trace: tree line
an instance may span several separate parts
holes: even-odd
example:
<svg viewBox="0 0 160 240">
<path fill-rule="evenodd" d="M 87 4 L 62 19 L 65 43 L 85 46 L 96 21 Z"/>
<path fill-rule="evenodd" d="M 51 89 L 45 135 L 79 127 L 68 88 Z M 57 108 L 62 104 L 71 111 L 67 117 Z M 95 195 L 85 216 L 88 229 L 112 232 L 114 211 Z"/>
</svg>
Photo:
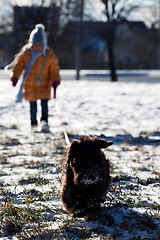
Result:
<svg viewBox="0 0 160 240">
<path fill-rule="evenodd" d="M 120 23 L 130 20 L 134 13 L 141 10 L 142 13 L 145 9 L 142 1 L 138 0 L 133 1 L 127 0 L 97 0 L 97 4 L 101 3 L 103 14 L 107 23 L 107 32 L 104 28 L 97 31 L 101 36 L 106 39 L 108 48 L 109 67 L 111 79 L 111 81 L 117 81 L 116 67 L 114 51 L 115 46 L 115 42 L 116 30 Z M 59 10 L 59 22 L 57 31 L 53 33 L 57 38 L 61 34 L 64 28 L 69 21 L 78 21 L 77 30 L 77 37 L 76 58 L 76 67 L 77 73 L 76 78 L 79 79 L 80 77 L 81 61 L 82 43 L 83 25 L 83 21 L 94 20 L 92 12 L 97 10 L 93 8 L 93 0 L 53 0 L 49 1 L 43 0 L 38 1 L 31 1 L 31 5 L 38 5 L 42 7 L 48 6 L 57 7 Z M 153 14 L 151 11 L 149 15 L 154 15 L 150 19 L 152 26 L 159 27 L 159 20 L 156 16 L 155 11 L 160 6 L 156 5 L 158 2 L 150 0 L 150 5 L 151 3 Z M 159 35 L 157 29 L 157 37 Z M 8 0 L 8 5 L 11 2 Z M 158 43 L 157 48 L 158 50 Z"/>
</svg>

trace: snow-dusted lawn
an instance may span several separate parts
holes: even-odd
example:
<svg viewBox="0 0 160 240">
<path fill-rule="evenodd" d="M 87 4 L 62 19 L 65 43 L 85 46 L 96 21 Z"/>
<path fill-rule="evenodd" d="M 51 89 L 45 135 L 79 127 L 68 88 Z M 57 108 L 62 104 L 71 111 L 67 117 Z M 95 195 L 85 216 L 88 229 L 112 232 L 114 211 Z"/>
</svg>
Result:
<svg viewBox="0 0 160 240">
<path fill-rule="evenodd" d="M 15 88 L 11 87 L 8 74 L 1 71 L 0 76 L 0 193 L 0 233 L 3 239 L 9 239 L 12 235 L 12 239 L 47 239 L 152 239 L 156 240 L 160 239 L 160 115 L 160 80 L 154 72 L 150 72 L 149 76 L 144 74 L 126 77 L 122 74 L 118 82 L 113 83 L 98 75 L 91 76 L 89 71 L 83 72 L 82 80 L 78 81 L 73 80 L 73 72 L 62 72 L 63 81 L 57 92 L 57 103 L 60 109 L 62 117 L 60 121 L 55 108 L 55 102 L 52 98 L 49 104 L 50 114 L 49 122 L 52 134 L 35 133 L 31 131 L 29 117 L 29 102 L 15 104 L 15 98 L 19 85 Z M 111 190 L 108 194 L 101 213 L 94 219 L 73 219 L 64 211 L 63 206 L 59 199 L 59 195 L 61 171 L 61 165 L 66 155 L 67 146 L 64 139 L 63 131 L 67 131 L 71 141 L 82 135 L 95 135 L 115 142 L 105 153 L 112 163 L 112 174 L 113 182 Z"/>
</svg>

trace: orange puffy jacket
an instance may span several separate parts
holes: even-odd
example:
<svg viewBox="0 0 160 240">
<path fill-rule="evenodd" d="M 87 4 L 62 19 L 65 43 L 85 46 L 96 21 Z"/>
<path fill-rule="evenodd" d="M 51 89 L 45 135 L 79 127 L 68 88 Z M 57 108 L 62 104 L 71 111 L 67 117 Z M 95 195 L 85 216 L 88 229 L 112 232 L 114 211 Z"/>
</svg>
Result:
<svg viewBox="0 0 160 240">
<path fill-rule="evenodd" d="M 39 57 L 35 62 L 28 76 L 25 81 L 23 88 L 24 97 L 26 100 L 33 101 L 45 99 L 50 99 L 51 97 L 51 92 L 52 82 L 57 81 L 60 83 L 61 81 L 59 73 L 59 67 L 58 60 L 54 53 L 51 49 L 48 49 L 48 52 L 45 66 L 41 77 L 41 81 L 40 84 L 36 85 L 36 79 L 40 77 L 41 73 L 45 60 L 45 56 L 44 54 Z M 23 73 L 31 58 L 31 53 L 29 49 L 27 49 L 18 59 L 14 66 L 13 65 L 11 77 L 19 78 L 22 73 Z"/>
</svg>

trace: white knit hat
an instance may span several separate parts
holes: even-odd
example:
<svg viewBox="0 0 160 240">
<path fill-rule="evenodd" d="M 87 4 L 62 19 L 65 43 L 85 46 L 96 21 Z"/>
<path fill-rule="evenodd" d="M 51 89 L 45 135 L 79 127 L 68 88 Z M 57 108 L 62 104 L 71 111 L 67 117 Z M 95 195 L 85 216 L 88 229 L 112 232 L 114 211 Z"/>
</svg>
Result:
<svg viewBox="0 0 160 240">
<path fill-rule="evenodd" d="M 19 53 L 10 64 L 6 65 L 4 69 L 6 70 L 11 68 L 21 55 L 25 52 L 28 47 L 30 48 L 32 46 L 37 43 L 39 43 L 43 45 L 44 47 L 44 53 L 46 54 L 48 53 L 47 46 L 47 40 L 45 32 L 45 28 L 43 24 L 38 24 L 34 26 L 36 27 L 35 28 L 31 33 L 29 37 L 29 41 L 28 44 L 25 45 Z"/>
<path fill-rule="evenodd" d="M 43 45 L 45 49 L 47 46 L 47 41 L 45 32 L 45 28 L 43 24 L 39 24 L 35 25 L 34 31 L 33 29 L 29 37 L 29 44 L 33 45 L 37 43 L 39 43 Z"/>
</svg>

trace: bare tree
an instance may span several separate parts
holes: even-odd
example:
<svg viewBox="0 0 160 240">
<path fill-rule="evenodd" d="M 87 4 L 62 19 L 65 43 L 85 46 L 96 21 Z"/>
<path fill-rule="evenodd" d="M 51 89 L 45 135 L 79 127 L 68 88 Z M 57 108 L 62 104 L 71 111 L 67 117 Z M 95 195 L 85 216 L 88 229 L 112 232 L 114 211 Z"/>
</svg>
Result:
<svg viewBox="0 0 160 240">
<path fill-rule="evenodd" d="M 66 24 L 68 22 L 71 20 L 77 21 L 77 40 L 75 52 L 75 60 L 76 76 L 76 80 L 79 80 L 80 78 L 81 60 L 81 54 L 82 48 L 81 50 L 82 40 L 82 26 L 83 18 L 84 4 L 84 0 L 76 0 L 78 1 L 72 0 L 62 0 L 56 1 L 58 0 L 52 0 L 51 3 L 59 7 L 60 11 L 60 29 L 61 31 Z"/>
<path fill-rule="evenodd" d="M 116 28 L 119 23 L 128 19 L 133 11 L 137 10 L 140 6 L 140 5 L 137 1 L 121 0 L 101 0 L 104 5 L 104 14 L 106 15 L 108 24 L 107 23 L 108 27 L 106 35 L 107 42 L 108 46 L 109 62 L 109 66 L 111 77 L 111 81 L 117 81 L 116 68 L 115 64 L 114 51 L 114 46 L 115 34 Z"/>
</svg>

